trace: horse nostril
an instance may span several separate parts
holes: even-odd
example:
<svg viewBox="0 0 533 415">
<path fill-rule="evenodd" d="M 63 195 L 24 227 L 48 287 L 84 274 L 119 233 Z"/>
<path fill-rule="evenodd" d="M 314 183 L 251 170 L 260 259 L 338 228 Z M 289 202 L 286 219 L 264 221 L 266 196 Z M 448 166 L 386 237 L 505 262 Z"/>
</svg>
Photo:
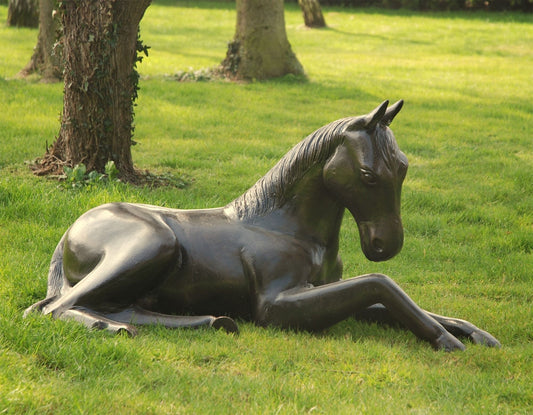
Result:
<svg viewBox="0 0 533 415">
<path fill-rule="evenodd" d="M 377 238 L 376 238 L 372 240 L 372 246 L 375 252 L 376 251 L 378 253 L 382 253 L 384 250 L 384 245 L 382 240 Z"/>
</svg>

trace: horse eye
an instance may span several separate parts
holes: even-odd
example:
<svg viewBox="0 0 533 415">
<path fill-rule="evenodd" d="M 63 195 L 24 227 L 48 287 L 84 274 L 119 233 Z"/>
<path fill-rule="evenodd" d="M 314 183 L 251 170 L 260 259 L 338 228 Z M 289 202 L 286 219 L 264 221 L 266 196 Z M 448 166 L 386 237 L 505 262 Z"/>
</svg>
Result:
<svg viewBox="0 0 533 415">
<path fill-rule="evenodd" d="M 369 185 L 373 185 L 377 184 L 377 178 L 374 173 L 368 170 L 363 170 L 362 168 L 361 173 L 361 178 L 363 182 Z"/>
</svg>

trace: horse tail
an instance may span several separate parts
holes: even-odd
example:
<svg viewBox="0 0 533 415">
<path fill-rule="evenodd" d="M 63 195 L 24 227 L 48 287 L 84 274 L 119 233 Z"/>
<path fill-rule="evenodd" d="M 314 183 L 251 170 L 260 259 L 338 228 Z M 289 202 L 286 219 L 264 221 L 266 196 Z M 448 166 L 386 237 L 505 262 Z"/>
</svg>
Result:
<svg viewBox="0 0 533 415">
<path fill-rule="evenodd" d="M 63 256 L 64 244 L 66 237 L 66 233 L 65 233 L 56 247 L 51 260 L 49 270 L 48 276 L 47 299 L 57 297 L 60 293 L 65 283 L 65 279 L 63 269 Z"/>
<path fill-rule="evenodd" d="M 66 282 L 63 270 L 63 258 L 64 242 L 67 234 L 65 233 L 58 244 L 53 254 L 50 265 L 48 277 L 48 281 L 47 294 L 45 299 L 41 300 L 27 308 L 24 312 L 24 317 L 35 311 L 42 312 L 44 307 L 52 302 L 60 296 L 61 290 Z"/>
</svg>

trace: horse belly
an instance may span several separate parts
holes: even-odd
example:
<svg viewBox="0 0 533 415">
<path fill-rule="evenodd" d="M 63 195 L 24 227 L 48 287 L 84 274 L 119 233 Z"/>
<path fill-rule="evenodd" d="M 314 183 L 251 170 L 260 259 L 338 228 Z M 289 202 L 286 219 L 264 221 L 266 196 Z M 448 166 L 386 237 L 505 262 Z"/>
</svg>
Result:
<svg viewBox="0 0 533 415">
<path fill-rule="evenodd" d="M 217 242 L 212 240 L 204 239 L 197 247 L 190 244 L 183 250 L 181 267 L 166 279 L 157 290 L 157 302 L 161 312 L 242 316 L 244 317 L 250 315 L 251 305 L 249 284 L 243 272 L 242 264 L 240 260 L 238 245 L 228 241 Z"/>
</svg>

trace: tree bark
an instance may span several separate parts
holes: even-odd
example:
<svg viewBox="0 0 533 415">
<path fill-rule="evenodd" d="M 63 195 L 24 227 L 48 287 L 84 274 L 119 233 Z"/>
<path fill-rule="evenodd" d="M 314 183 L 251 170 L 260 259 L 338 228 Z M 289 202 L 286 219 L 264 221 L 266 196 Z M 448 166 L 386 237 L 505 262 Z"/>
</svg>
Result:
<svg viewBox="0 0 533 415">
<path fill-rule="evenodd" d="M 103 173 L 107 162 L 113 160 L 123 179 L 134 180 L 135 174 L 131 153 L 133 126 L 133 110 L 138 88 L 138 74 L 135 69 L 139 50 L 146 50 L 138 38 L 139 24 L 151 0 L 102 0 L 97 2 L 91 1 L 68 1 L 62 3 L 64 77 L 64 103 L 61 126 L 58 138 L 41 162 L 41 173 L 52 171 L 62 164 L 73 166 L 83 163 L 89 172 L 95 170 Z"/>
<path fill-rule="evenodd" d="M 226 57 L 222 64 L 223 69 L 231 78 L 249 80 L 255 79 L 259 80 L 278 77 L 288 74 L 303 75 L 304 71 L 302 66 L 293 52 L 287 38 L 285 26 L 283 0 L 236 0 L 237 16 L 236 31 L 233 41 L 229 43 Z"/>
<path fill-rule="evenodd" d="M 58 5 L 56 0 L 39 0 L 39 31 L 38 40 L 32 56 L 28 64 L 20 71 L 19 76 L 25 77 L 36 72 L 42 74 L 42 82 L 58 82 L 61 78 L 62 69 L 61 60 L 61 48 L 58 43 L 61 36 L 61 26 L 57 12 Z"/>
<path fill-rule="evenodd" d="M 38 0 L 9 0 L 8 7 L 7 26 L 27 27 L 36 28 L 39 22 Z"/>
<path fill-rule="evenodd" d="M 319 0 L 297 0 L 303 13 L 304 21 L 306 27 L 313 28 L 321 28 L 326 27 L 326 25 L 319 2 Z"/>
</svg>

